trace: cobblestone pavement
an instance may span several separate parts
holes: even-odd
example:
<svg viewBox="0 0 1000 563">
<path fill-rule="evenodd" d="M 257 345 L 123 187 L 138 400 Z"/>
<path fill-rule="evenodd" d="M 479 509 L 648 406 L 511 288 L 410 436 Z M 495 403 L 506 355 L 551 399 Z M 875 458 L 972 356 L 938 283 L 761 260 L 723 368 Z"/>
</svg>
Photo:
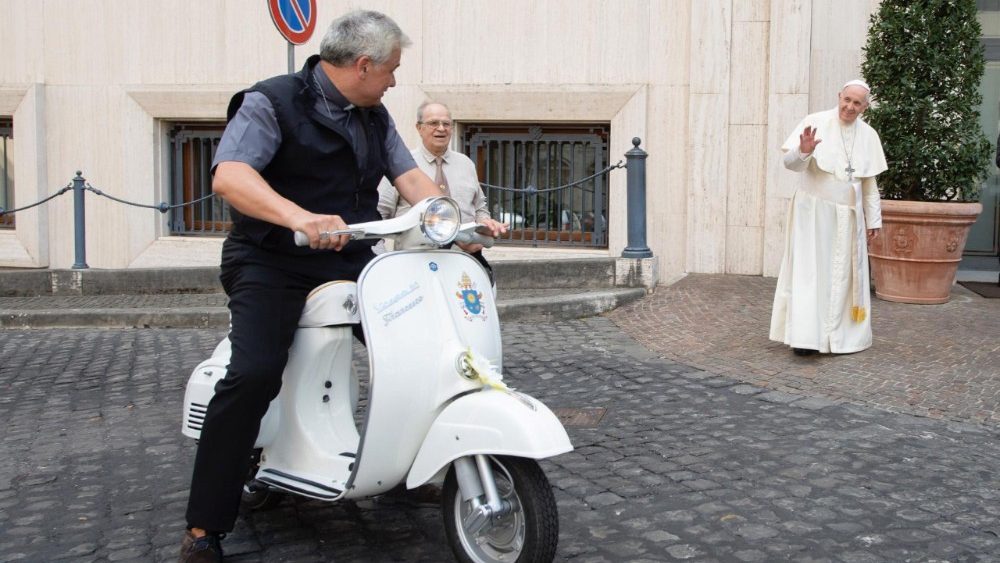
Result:
<svg viewBox="0 0 1000 563">
<path fill-rule="evenodd" d="M 544 324 L 506 324 L 504 332 L 507 381 L 554 407 L 604 407 L 608 412 L 596 427 L 568 429 L 576 451 L 542 462 L 555 491 L 562 521 L 558 561 L 833 561 L 1000 561 L 1000 434 L 991 426 L 934 420 L 749 385 L 680 363 L 656 358 L 605 318 Z M 93 330 L 0 331 L 0 412 L 5 423 L 0 432 L 0 561 L 172 561 L 179 544 L 194 444 L 180 435 L 182 393 L 189 370 L 208 354 L 222 334 L 219 330 Z M 230 561 L 449 561 L 439 509 L 410 495 L 337 505 L 288 498 L 275 510 L 244 515 L 225 544 Z"/>
<path fill-rule="evenodd" d="M 788 347 L 768 339 L 775 278 L 719 275 L 690 275 L 670 287 L 660 287 L 653 295 L 613 311 L 609 316 L 623 330 L 659 356 L 759 386 L 941 419 L 980 422 L 1000 427 L 1000 299 L 986 299 L 956 285 L 950 303 L 939 305 L 907 305 L 872 298 L 873 348 L 851 355 L 794 356 Z"/>
</svg>

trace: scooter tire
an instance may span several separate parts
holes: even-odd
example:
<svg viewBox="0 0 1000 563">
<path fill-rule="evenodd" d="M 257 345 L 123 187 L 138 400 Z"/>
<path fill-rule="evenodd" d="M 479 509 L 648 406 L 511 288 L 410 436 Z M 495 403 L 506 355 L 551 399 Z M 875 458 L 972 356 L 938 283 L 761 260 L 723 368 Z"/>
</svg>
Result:
<svg viewBox="0 0 1000 563">
<path fill-rule="evenodd" d="M 515 560 L 520 563 L 548 563 L 554 559 L 558 542 L 559 524 L 557 507 L 551 487 L 543 471 L 535 460 L 508 456 L 490 456 L 499 493 L 502 498 L 515 504 L 514 511 L 505 517 L 499 525 L 484 531 L 486 538 L 471 536 L 463 527 L 463 507 L 469 503 L 462 501 L 454 467 L 449 470 L 442 493 L 442 507 L 446 534 L 455 558 L 463 563 L 480 563 Z"/>
</svg>

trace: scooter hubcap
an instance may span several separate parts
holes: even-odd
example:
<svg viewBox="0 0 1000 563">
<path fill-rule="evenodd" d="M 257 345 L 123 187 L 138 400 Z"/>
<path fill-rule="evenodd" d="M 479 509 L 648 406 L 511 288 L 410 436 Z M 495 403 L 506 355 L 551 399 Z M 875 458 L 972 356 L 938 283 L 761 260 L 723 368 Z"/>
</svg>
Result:
<svg viewBox="0 0 1000 563">
<path fill-rule="evenodd" d="M 511 478 L 503 467 L 494 462 L 493 468 L 500 470 L 494 472 L 498 492 L 502 500 L 510 504 L 511 509 L 502 516 L 495 517 L 479 534 L 473 534 L 459 524 L 459 535 L 466 552 L 475 560 L 483 562 L 500 561 L 511 562 L 518 558 L 524 545 L 526 530 L 525 519 L 520 500 L 515 489 Z M 463 502 L 460 495 L 456 495 L 455 502 L 456 522 L 463 522 L 472 510 L 471 502 Z"/>
</svg>

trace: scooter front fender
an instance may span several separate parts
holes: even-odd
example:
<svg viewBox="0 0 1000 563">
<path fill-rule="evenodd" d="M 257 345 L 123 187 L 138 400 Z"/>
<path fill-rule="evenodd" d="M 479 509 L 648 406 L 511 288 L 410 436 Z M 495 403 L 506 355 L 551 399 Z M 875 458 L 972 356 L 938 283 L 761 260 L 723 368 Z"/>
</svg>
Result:
<svg viewBox="0 0 1000 563">
<path fill-rule="evenodd" d="M 541 459 L 572 451 L 573 447 L 564 428 L 556 416 L 541 402 L 527 395 L 489 389 L 464 395 L 450 403 L 433 422 L 416 456 L 407 477 L 407 488 L 414 488 L 427 483 L 456 458 L 479 454 L 489 454 Z"/>
</svg>

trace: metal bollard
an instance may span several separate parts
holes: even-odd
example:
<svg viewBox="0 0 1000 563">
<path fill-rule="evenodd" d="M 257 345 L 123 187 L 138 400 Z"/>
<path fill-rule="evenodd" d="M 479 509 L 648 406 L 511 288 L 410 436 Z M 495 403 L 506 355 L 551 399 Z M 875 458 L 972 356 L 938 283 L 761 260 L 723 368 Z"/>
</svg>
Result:
<svg viewBox="0 0 1000 563">
<path fill-rule="evenodd" d="M 634 147 L 625 154 L 627 161 L 627 245 L 621 256 L 625 258 L 648 258 L 654 256 L 646 243 L 646 160 L 648 153 L 638 147 L 642 140 L 637 137 L 632 140 Z"/>
<path fill-rule="evenodd" d="M 81 171 L 77 171 L 76 176 L 72 179 L 74 195 L 74 229 L 75 259 L 71 269 L 87 269 L 90 267 L 86 263 L 85 236 L 85 208 L 84 204 L 85 182 Z"/>
</svg>

